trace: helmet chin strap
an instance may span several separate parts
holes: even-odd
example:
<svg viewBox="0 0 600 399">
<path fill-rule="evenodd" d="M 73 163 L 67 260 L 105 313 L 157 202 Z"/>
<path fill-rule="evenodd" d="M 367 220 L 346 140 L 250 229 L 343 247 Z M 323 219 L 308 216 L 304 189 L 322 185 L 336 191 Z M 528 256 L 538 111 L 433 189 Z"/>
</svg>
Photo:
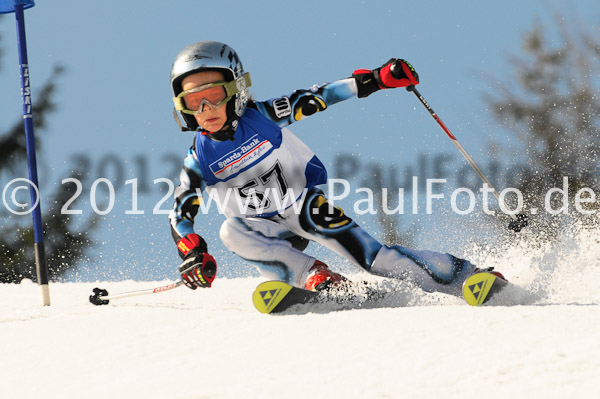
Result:
<svg viewBox="0 0 600 399">
<path fill-rule="evenodd" d="M 228 125 L 216 132 L 210 132 L 201 128 L 197 129 L 201 132 L 201 134 L 214 141 L 221 142 L 229 140 L 234 141 L 234 132 L 232 128 Z"/>
</svg>

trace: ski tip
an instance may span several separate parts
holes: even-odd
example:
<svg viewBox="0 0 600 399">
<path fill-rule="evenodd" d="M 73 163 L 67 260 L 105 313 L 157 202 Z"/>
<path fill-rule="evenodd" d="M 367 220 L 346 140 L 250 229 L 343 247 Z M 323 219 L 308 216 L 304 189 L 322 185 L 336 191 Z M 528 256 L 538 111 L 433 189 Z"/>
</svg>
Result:
<svg viewBox="0 0 600 399">
<path fill-rule="evenodd" d="M 485 272 L 479 272 L 468 277 L 463 284 L 462 291 L 463 291 L 463 295 L 467 303 L 472 306 L 478 306 L 483 304 L 489 300 L 494 294 L 502 289 L 507 283 L 507 281 L 491 273 Z"/>
<path fill-rule="evenodd" d="M 253 303 L 257 310 L 262 313 L 271 313 L 293 288 L 291 285 L 278 281 L 268 281 L 260 284 L 255 290 L 252 297 Z"/>
</svg>

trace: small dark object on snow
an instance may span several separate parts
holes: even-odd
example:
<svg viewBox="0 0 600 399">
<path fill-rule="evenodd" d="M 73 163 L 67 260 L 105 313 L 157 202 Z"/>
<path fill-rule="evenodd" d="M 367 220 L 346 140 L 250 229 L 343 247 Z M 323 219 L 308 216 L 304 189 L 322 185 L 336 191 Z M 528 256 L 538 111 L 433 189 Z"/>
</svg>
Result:
<svg viewBox="0 0 600 399">
<path fill-rule="evenodd" d="M 103 297 L 108 296 L 108 294 L 107 290 L 98 288 L 94 288 L 93 290 L 94 294 L 89 296 L 89 300 L 92 304 L 97 305 L 105 305 L 109 303 L 109 300 L 105 300 L 100 298 Z"/>
</svg>

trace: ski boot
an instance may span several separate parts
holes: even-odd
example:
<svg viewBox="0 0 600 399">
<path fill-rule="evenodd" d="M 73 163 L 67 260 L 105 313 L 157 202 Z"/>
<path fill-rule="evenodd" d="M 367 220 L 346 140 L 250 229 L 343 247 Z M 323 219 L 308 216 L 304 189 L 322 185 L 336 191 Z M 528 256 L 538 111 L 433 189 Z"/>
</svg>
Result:
<svg viewBox="0 0 600 399">
<path fill-rule="evenodd" d="M 504 280 L 504 281 L 508 281 L 503 275 L 503 274 L 497 271 L 496 270 L 495 272 L 493 267 L 484 268 L 480 268 L 476 267 L 473 272 L 472 274 L 474 274 L 482 272 L 487 272 L 492 274 Z"/>
<path fill-rule="evenodd" d="M 342 283 L 347 281 L 346 278 L 330 270 L 326 264 L 318 260 L 316 260 L 313 266 L 309 270 L 305 285 L 305 289 L 311 291 L 319 291 L 328 290 L 333 287 L 338 286 Z"/>
</svg>

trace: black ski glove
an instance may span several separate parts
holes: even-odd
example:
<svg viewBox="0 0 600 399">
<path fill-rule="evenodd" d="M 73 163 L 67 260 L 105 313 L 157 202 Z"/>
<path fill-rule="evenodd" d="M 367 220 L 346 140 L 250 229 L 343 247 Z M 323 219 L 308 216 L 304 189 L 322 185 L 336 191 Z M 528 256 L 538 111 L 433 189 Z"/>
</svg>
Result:
<svg viewBox="0 0 600 399">
<path fill-rule="evenodd" d="M 363 98 L 368 96 L 374 92 L 383 89 L 403 87 L 420 84 L 418 75 L 412 66 L 408 61 L 401 59 L 396 59 L 392 58 L 381 67 L 373 70 L 363 69 L 356 70 L 352 75 L 356 80 L 358 89 L 358 97 Z"/>
</svg>

